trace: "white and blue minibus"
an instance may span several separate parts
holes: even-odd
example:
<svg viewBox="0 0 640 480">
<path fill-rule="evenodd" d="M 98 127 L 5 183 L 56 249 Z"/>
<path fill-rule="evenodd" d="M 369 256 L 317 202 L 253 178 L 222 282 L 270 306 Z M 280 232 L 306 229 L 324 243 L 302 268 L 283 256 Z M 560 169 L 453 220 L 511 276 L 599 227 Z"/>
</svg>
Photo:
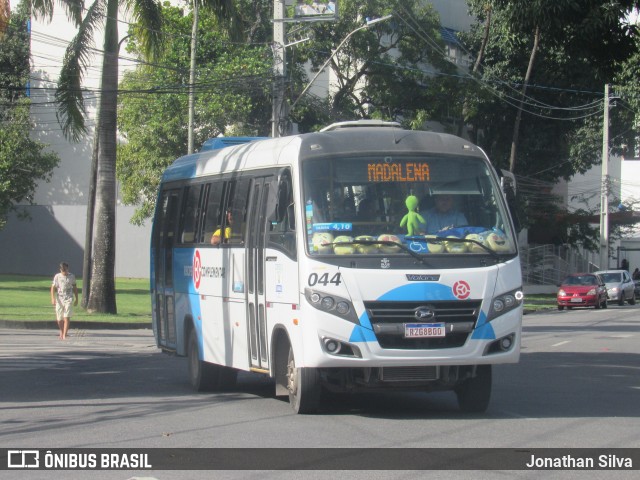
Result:
<svg viewBox="0 0 640 480">
<path fill-rule="evenodd" d="M 483 412 L 490 403 L 493 365 L 519 361 L 523 304 L 521 267 L 515 231 L 500 175 L 480 148 L 465 140 L 448 134 L 406 130 L 392 122 L 360 121 L 335 124 L 318 132 L 268 139 L 229 140 L 223 148 L 212 147 L 178 159 L 163 173 L 153 225 L 151 247 L 151 278 L 153 327 L 158 347 L 166 352 L 187 357 L 190 382 L 197 391 L 229 389 L 240 370 L 273 377 L 276 396 L 287 396 L 296 413 L 311 413 L 321 408 L 323 392 L 365 392 L 398 390 L 453 391 L 462 411 Z M 444 196 L 456 211 L 448 225 L 443 225 L 436 204 Z"/>
</svg>

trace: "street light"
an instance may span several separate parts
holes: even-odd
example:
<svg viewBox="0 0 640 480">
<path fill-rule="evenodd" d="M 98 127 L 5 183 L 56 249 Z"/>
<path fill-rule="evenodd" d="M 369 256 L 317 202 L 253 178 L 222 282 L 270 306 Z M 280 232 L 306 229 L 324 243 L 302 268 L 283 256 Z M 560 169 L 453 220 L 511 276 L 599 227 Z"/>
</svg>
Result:
<svg viewBox="0 0 640 480">
<path fill-rule="evenodd" d="M 355 29 L 348 34 L 331 54 L 308 84 L 306 86 L 297 98 L 290 107 L 290 110 L 292 110 L 313 84 L 318 77 L 337 53 L 353 34 L 363 29 L 369 28 L 371 26 L 377 23 L 387 20 L 393 16 L 391 15 L 388 15 L 375 19 L 367 20 L 365 24 Z"/>
</svg>

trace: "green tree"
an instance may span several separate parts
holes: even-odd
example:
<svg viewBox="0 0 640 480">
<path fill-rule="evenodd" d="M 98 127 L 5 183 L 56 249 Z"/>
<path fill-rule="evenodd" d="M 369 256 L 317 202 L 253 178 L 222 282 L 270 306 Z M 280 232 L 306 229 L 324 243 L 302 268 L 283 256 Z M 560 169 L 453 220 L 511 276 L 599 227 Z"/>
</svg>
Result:
<svg viewBox="0 0 640 480">
<path fill-rule="evenodd" d="M 635 51 L 629 58 L 619 64 L 619 68 L 614 81 L 614 91 L 620 95 L 622 102 L 619 109 L 618 107 L 614 118 L 622 117 L 621 134 L 621 153 L 627 157 L 640 157 L 640 32 L 637 32 L 633 38 L 635 43 Z"/>
<path fill-rule="evenodd" d="M 483 134 L 474 138 L 504 169 L 509 167 L 516 120 L 519 111 L 527 121 L 519 126 L 518 159 L 514 166 L 515 172 L 525 175 L 542 171 L 542 179 L 553 180 L 562 176 L 567 178 L 577 172 L 584 172 L 599 159 L 600 146 L 591 142 L 597 135 L 575 135 L 580 129 L 591 128 L 601 122 L 602 96 L 605 83 L 612 82 L 618 63 L 630 57 L 634 51 L 632 28 L 621 19 L 639 2 L 632 0 L 609 2 L 605 0 L 554 1 L 511 2 L 504 0 L 468 0 L 471 12 L 480 20 L 468 35 L 462 36 L 476 56 L 483 42 L 487 9 L 491 10 L 491 31 L 481 62 L 476 81 L 468 82 L 465 88 L 470 94 L 471 113 L 466 120 L 474 125 L 473 131 Z M 528 79 L 526 75 L 534 49 L 537 54 Z"/>
<path fill-rule="evenodd" d="M 633 43 L 634 29 L 623 20 L 626 14 L 639 3 L 633 0 L 610 2 L 603 0 L 537 0 L 529 2 L 511 2 L 504 0 L 468 0 L 471 12 L 477 16 L 478 22 L 469 34 L 461 35 L 480 64 L 472 80 L 465 87 L 467 109 L 464 113 L 464 122 L 472 125 L 470 133 L 474 141 L 484 148 L 497 166 L 513 170 L 520 176 L 535 177 L 537 181 L 556 182 L 559 177 L 569 178 L 577 173 L 582 173 L 600 162 L 602 145 L 602 116 L 604 84 L 612 82 L 621 63 L 630 58 L 638 48 Z M 539 190 L 531 190 L 525 199 L 526 225 L 536 222 L 543 227 L 555 218 L 549 215 L 557 209 L 551 196 L 542 197 Z M 625 127 L 621 118 L 612 116 L 611 139 L 614 152 L 624 138 L 620 134 Z M 587 231 L 583 228 L 573 230 L 571 239 L 576 239 Z M 585 233 L 585 245 L 593 244 Z M 570 217 L 578 222 L 577 214 Z"/>
<path fill-rule="evenodd" d="M 312 27 L 314 42 L 300 46 L 301 54 L 307 56 L 315 68 L 319 68 L 346 37 L 357 28 L 365 24 L 366 18 L 375 19 L 393 13 L 393 18 L 376 24 L 353 35 L 332 58 L 329 65 L 336 77 L 336 87 L 329 100 L 331 119 L 366 118 L 402 119 L 408 124 L 416 125 L 426 119 L 439 120 L 446 117 L 458 100 L 447 93 L 457 91 L 458 77 L 445 75 L 457 71 L 446 58 L 444 44 L 441 37 L 439 17 L 430 4 L 420 0 L 341 0 L 340 5 L 340 20 L 334 23 L 321 23 Z M 300 98 L 299 105 L 291 114 L 305 131 L 315 127 L 304 116 L 315 107 L 311 96 Z M 295 100 L 301 91 L 297 88 L 292 96 Z"/>
<path fill-rule="evenodd" d="M 162 10 L 165 20 L 164 33 L 172 41 L 167 43 L 164 55 L 153 64 L 140 65 L 135 71 L 127 72 L 120 86 L 118 120 L 120 131 L 126 141 L 118 149 L 117 172 L 124 203 L 138 206 L 131 222 L 141 225 L 153 212 L 157 189 L 162 172 L 175 158 L 186 153 L 188 134 L 187 130 L 191 16 L 175 6 L 165 5 Z M 197 81 L 194 86 L 195 94 L 195 140 L 196 150 L 206 139 L 220 135 L 269 135 L 272 55 L 270 49 L 264 42 L 257 45 L 231 42 L 228 31 L 222 27 L 214 11 L 202 8 L 199 15 Z M 255 23 L 255 18 L 241 18 L 242 30 L 248 34 L 253 31 L 253 41 L 262 41 L 261 32 L 267 32 Z M 137 30 L 133 28 L 128 46 L 129 53 L 139 54 Z"/>
<path fill-rule="evenodd" d="M 29 19 L 29 2 L 21 2 L 12 16 L 6 15 L 6 22 L 3 26 L 3 36 L 0 42 L 0 228 L 4 227 L 8 213 L 17 210 L 16 203 L 33 202 L 33 196 L 39 180 L 49 181 L 53 169 L 58 165 L 59 159 L 56 154 L 46 151 L 45 145 L 30 138 L 29 133 L 33 125 L 30 119 L 30 101 L 25 94 L 29 76 L 29 34 L 27 26 Z"/>
</svg>

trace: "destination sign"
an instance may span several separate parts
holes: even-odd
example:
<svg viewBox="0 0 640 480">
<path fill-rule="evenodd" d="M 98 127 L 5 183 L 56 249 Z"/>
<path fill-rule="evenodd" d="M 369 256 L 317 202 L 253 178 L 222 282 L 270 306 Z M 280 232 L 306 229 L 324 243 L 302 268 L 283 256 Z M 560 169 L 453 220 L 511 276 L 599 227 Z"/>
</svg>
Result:
<svg viewBox="0 0 640 480">
<path fill-rule="evenodd" d="M 428 163 L 384 163 L 371 163 L 367 164 L 368 181 L 373 182 L 422 182 L 430 180 L 430 171 Z"/>
</svg>

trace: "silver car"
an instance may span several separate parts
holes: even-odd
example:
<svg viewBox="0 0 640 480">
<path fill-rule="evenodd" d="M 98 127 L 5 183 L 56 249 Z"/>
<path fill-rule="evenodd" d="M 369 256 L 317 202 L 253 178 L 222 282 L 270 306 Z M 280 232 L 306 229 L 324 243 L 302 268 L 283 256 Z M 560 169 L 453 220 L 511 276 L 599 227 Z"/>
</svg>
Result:
<svg viewBox="0 0 640 480">
<path fill-rule="evenodd" d="M 623 305 L 626 300 L 631 305 L 635 305 L 635 295 L 634 291 L 635 285 L 629 273 L 625 270 L 607 270 L 595 272 L 605 282 L 608 294 L 608 300 L 611 302 L 617 301 L 619 305 Z"/>
</svg>

